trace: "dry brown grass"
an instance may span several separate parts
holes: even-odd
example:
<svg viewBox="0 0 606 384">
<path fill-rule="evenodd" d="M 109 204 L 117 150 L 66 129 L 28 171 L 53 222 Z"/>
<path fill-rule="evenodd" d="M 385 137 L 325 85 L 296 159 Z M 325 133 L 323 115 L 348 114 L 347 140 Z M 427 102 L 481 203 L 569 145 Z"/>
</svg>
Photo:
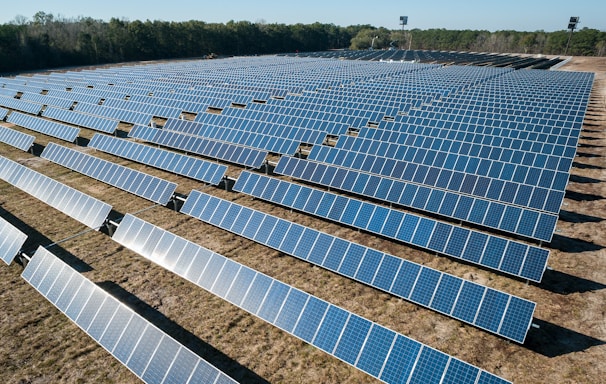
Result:
<svg viewBox="0 0 606 384">
<path fill-rule="evenodd" d="M 533 285 L 363 233 L 243 196 L 100 153 L 94 155 L 179 183 L 177 192 L 185 194 L 197 189 L 388 252 L 392 254 L 532 300 L 537 303 L 536 317 L 542 328 L 530 330 L 525 346 L 518 345 L 405 301 L 390 296 L 162 207 L 153 207 L 137 216 L 287 283 L 516 383 L 606 383 L 606 208 L 606 159 L 603 149 L 606 144 L 606 63 L 600 59 L 576 58 L 563 70 L 589 70 L 597 73 L 593 96 L 571 182 L 555 238 L 549 263 L 555 271 L 546 273 L 543 284 Z M 238 380 L 249 383 L 362 383 L 377 382 L 365 374 L 229 304 L 118 245 L 102 233 L 88 232 L 51 249 L 90 279 L 132 307 L 171 335 Z M 138 379 L 20 278 L 21 265 L 0 266 L 0 383 L 136 383 Z M 30 250 L 67 238 L 87 229 L 75 221 L 5 183 L 0 181 L 0 214 L 30 236 L 25 247 Z M 136 212 L 151 207 L 151 203 L 0 143 L 0 153 L 111 204 L 119 214 Z M 38 144 L 45 145 L 50 139 L 36 133 Z M 83 137 L 92 138 L 92 131 L 82 130 Z M 236 176 L 239 169 L 230 166 L 230 175 Z"/>
</svg>

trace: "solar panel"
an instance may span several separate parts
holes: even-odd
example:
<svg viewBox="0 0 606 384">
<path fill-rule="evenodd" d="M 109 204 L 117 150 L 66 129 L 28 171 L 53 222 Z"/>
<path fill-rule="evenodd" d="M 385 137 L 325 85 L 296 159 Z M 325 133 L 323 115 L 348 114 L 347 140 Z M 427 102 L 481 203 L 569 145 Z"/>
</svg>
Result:
<svg viewBox="0 0 606 384">
<path fill-rule="evenodd" d="M 162 205 L 166 205 L 171 199 L 178 185 L 154 176 L 149 175 L 81 152 L 76 150 L 61 146 L 51 142 L 46 147 L 42 153 L 41 157 L 93 178 L 141 197 Z"/>
<path fill-rule="evenodd" d="M 40 104 L 24 101 L 17 99 L 1 96 L 0 97 L 0 106 L 23 112 L 29 113 L 35 115 L 39 114 L 43 106 Z"/>
<path fill-rule="evenodd" d="M 128 214 L 121 222 L 113 237 L 115 241 L 159 265 L 271 324 L 376 378 L 388 383 L 405 382 L 410 379 L 416 382 L 427 382 L 432 375 L 444 378 L 444 382 L 473 383 L 484 382 L 506 383 L 504 380 L 336 306 L 229 259 Z M 468 374 L 460 378 L 460 369 L 464 369 Z"/>
<path fill-rule="evenodd" d="M 69 110 L 52 107 L 47 107 L 43 113 L 43 116 L 49 118 L 60 121 L 99 131 L 111 134 L 113 134 L 117 128 L 119 123 L 117 120 L 112 120 L 88 114 L 85 114 Z"/>
<path fill-rule="evenodd" d="M 6 117 L 9 111 L 7 109 L 1 108 L 0 109 L 0 120 L 4 120 Z"/>
<path fill-rule="evenodd" d="M 502 203 L 475 198 L 452 192 L 431 188 L 386 177 L 298 158 L 282 156 L 273 172 L 289 176 L 364 196 L 366 196 L 406 207 L 418 209 L 463 221 L 522 235 L 531 238 L 547 241 L 551 239 L 557 223 L 558 216 L 550 213 L 540 212 L 530 208 L 510 207 Z"/>
<path fill-rule="evenodd" d="M 228 168 L 227 166 L 184 155 L 113 137 L 99 134 L 95 134 L 87 146 L 98 150 L 141 163 L 214 185 L 218 185 L 223 178 Z"/>
<path fill-rule="evenodd" d="M 74 142 L 80 133 L 79 129 L 74 127 L 54 122 L 40 118 L 27 115 L 17 112 L 12 112 L 7 121 L 7 122 L 53 137 L 70 142 Z"/>
<path fill-rule="evenodd" d="M 27 235 L 23 233 L 1 217 L 0 218 L 0 257 L 8 266 L 10 264 L 21 249 L 27 238 Z"/>
<path fill-rule="evenodd" d="M 79 102 L 74 109 L 74 111 L 81 112 L 102 117 L 106 117 L 111 119 L 134 124 L 148 125 L 152 120 L 153 116 L 148 113 L 143 113 L 108 107 L 94 104 L 88 104 L 83 102 Z"/>
<path fill-rule="evenodd" d="M 26 101 L 34 102 L 39 104 L 56 107 L 64 109 L 70 109 L 74 103 L 74 100 L 67 99 L 59 97 L 55 97 L 46 95 L 31 93 L 24 93 L 20 99 Z"/>
<path fill-rule="evenodd" d="M 35 141 L 35 137 L 9 128 L 2 125 L 0 125 L 0 142 L 10 145 L 23 151 L 29 151 Z"/>
<path fill-rule="evenodd" d="M 492 235 L 414 214 L 404 212 L 379 205 L 324 191 L 278 179 L 244 171 L 234 186 L 234 190 L 327 219 L 384 236 L 405 243 L 520 277 L 539 282 L 546 268 L 549 250 Z"/>
<path fill-rule="evenodd" d="M 228 143 L 160 129 L 136 125 L 129 131 L 129 137 L 200 155 L 223 160 L 253 168 L 260 168 L 266 160 L 268 153 L 257 149 L 241 146 Z"/>
<path fill-rule="evenodd" d="M 23 278 L 81 329 L 145 383 L 235 383 L 237 382 L 178 342 L 144 318 L 103 290 L 46 249 L 40 246 L 22 273 Z"/>
<path fill-rule="evenodd" d="M 396 257 L 283 219 L 193 190 L 180 211 L 213 225 L 280 251 L 397 296 L 518 342 L 523 343 L 532 321 L 535 304 L 482 286 Z M 476 318 L 475 313 L 491 313 L 492 324 L 485 323 L 483 318 Z"/>
<path fill-rule="evenodd" d="M 0 179 L 1 179 L 18 188 L 91 228 L 98 230 L 104 223 L 112 208 L 111 206 L 103 202 L 65 185 L 57 181 L 1 156 L 0 157 Z"/>
</svg>

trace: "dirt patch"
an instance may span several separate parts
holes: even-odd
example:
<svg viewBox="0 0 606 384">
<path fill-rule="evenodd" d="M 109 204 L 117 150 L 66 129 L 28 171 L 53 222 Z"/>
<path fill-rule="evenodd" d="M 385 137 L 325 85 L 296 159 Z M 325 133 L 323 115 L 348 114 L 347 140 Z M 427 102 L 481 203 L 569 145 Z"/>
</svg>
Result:
<svg viewBox="0 0 606 384">
<path fill-rule="evenodd" d="M 463 360 L 517 383 L 606 383 L 606 206 L 606 157 L 603 149 L 606 145 L 606 60 L 596 58 L 575 58 L 560 70 L 591 71 L 597 73 L 593 93 L 562 213 L 551 248 L 550 267 L 541 285 L 534 285 L 428 253 L 257 200 L 97 152 L 94 155 L 179 183 L 178 193 L 187 194 L 194 188 L 387 252 L 537 302 L 536 322 L 540 327 L 529 332 L 525 345 L 519 345 L 339 276 L 198 221 L 93 180 L 31 155 L 0 144 L 0 153 L 111 204 L 118 213 L 139 212 L 139 217 L 278 279 Z M 33 251 L 38 244 L 61 243 L 51 249 L 90 279 L 132 307 L 172 336 L 241 382 L 254 383 L 375 383 L 369 376 L 233 306 L 123 248 L 102 233 L 88 232 L 71 240 L 61 241 L 87 228 L 6 183 L 0 182 L 0 215 L 30 235 L 25 248 Z M 108 353 L 95 343 L 20 278 L 21 266 L 0 266 L 0 367 L 0 383 L 133 383 L 139 380 Z M 37 134 L 37 144 L 46 145 L 50 138 Z M 229 175 L 237 175 L 241 169 L 230 165 Z M 89 139 L 94 132 L 83 129 L 82 136 Z"/>
</svg>

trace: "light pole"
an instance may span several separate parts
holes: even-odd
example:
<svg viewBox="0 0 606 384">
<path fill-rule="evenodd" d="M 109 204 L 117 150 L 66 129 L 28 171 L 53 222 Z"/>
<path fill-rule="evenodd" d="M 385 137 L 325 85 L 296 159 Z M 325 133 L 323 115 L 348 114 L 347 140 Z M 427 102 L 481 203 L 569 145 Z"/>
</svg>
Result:
<svg viewBox="0 0 606 384">
<path fill-rule="evenodd" d="M 408 16 L 400 16 L 400 23 L 402 30 L 402 38 L 403 44 L 405 41 L 405 27 L 407 24 Z M 410 49 L 410 42 L 409 44 L 409 51 Z"/>
<path fill-rule="evenodd" d="M 580 22 L 580 17 L 570 17 L 569 21 L 568 28 L 570 32 L 565 51 L 564 55 L 567 55 L 567 53 L 572 36 L 577 24 Z"/>
</svg>

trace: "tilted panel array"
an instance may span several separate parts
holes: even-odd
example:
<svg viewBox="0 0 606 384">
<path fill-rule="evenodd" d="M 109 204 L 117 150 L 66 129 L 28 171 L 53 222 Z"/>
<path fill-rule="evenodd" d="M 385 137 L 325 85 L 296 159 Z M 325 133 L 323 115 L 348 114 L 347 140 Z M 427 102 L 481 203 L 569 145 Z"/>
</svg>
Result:
<svg viewBox="0 0 606 384">
<path fill-rule="evenodd" d="M 43 296 L 88 335 L 144 382 L 152 384 L 171 383 L 195 383 L 224 384 L 237 382 L 181 344 L 81 274 L 46 249 L 39 247 L 22 273 L 22 277 Z"/>
<path fill-rule="evenodd" d="M 45 95 L 33 93 L 24 93 L 20 99 L 26 101 L 28 101 L 48 106 L 52 106 L 64 109 L 69 109 L 73 106 L 74 102 L 73 100 Z"/>
<path fill-rule="evenodd" d="M 360 282 L 507 338 L 522 343 L 531 324 L 535 306 L 532 302 L 467 281 L 325 233 L 193 190 L 181 211 L 200 220 L 324 268 Z"/>
<path fill-rule="evenodd" d="M 456 162 L 455 157 L 447 165 L 448 155 L 440 156 L 437 150 L 435 157 L 442 159 L 438 167 L 423 164 L 421 159 L 434 158 L 433 156 L 426 157 L 427 151 L 410 151 L 420 154 L 418 162 L 403 160 L 367 154 L 324 146 L 315 146 L 310 153 L 308 159 L 316 161 L 359 170 L 383 176 L 414 183 L 432 188 L 437 188 L 474 197 L 488 199 L 510 205 L 518 198 L 527 203 L 522 205 L 540 211 L 555 213 L 559 212 L 568 178 L 568 173 L 560 172 L 556 174 L 552 171 L 543 173 L 535 172 L 532 178 L 535 185 L 528 183 L 517 182 L 518 178 L 515 165 L 510 163 L 506 166 L 501 163 L 497 166 L 491 167 L 489 162 L 484 163 L 480 157 L 475 157 L 471 162 L 467 156 L 460 164 Z M 479 169 L 484 164 L 487 176 L 472 174 L 473 169 Z M 528 179 L 527 173 L 522 176 Z M 462 171 L 457 170 L 460 165 Z"/>
<path fill-rule="evenodd" d="M 142 103 L 128 100 L 122 100 L 110 98 L 105 100 L 103 104 L 105 106 L 127 110 L 140 112 L 145 113 L 164 118 L 178 118 L 182 115 L 182 110 L 178 108 L 174 108 L 170 107 L 151 104 Z"/>
<path fill-rule="evenodd" d="M 0 218 L 0 259 L 8 265 L 10 265 L 13 260 L 23 246 L 28 236 L 12 225 L 1 217 Z"/>
<path fill-rule="evenodd" d="M 113 236 L 115 241 L 157 264 L 286 332 L 367 373 L 387 383 L 413 382 L 418 383 L 442 382 L 461 383 L 506 383 L 503 379 L 454 358 L 327 302 L 175 235 L 131 215 L 126 215 Z"/>
<path fill-rule="evenodd" d="M 10 145 L 23 151 L 29 151 L 35 140 L 35 136 L 31 135 L 11 129 L 0 124 L 0 142 Z"/>
<path fill-rule="evenodd" d="M 129 137 L 192 153 L 254 168 L 260 168 L 267 158 L 268 152 L 252 148 L 236 145 L 229 143 L 203 138 L 177 132 L 137 125 L 129 131 Z"/>
<path fill-rule="evenodd" d="M 74 111 L 81 112 L 102 117 L 104 117 L 123 122 L 135 124 L 147 125 L 151 122 L 153 117 L 151 114 L 125 110 L 93 104 L 90 104 L 79 102 L 74 109 Z"/>
<path fill-rule="evenodd" d="M 78 172 L 151 201 L 165 206 L 171 199 L 176 189 L 177 184 L 165 180 L 145 173 L 92 156 L 76 150 L 61 146 L 51 142 L 46 147 L 42 153 L 41 157 Z"/>
<path fill-rule="evenodd" d="M 8 110 L 4 108 L 0 108 L 0 120 L 4 120 L 8 114 L 9 110 Z"/>
<path fill-rule="evenodd" d="M 228 167 L 224 165 L 215 163 L 189 156 L 122 139 L 100 134 L 95 134 L 87 146 L 104 152 L 171 172 L 214 185 L 218 185 L 224 177 Z"/>
<path fill-rule="evenodd" d="M 87 114 L 77 112 L 69 110 L 52 107 L 47 107 L 43 113 L 43 116 L 49 118 L 60 121 L 95 130 L 111 134 L 113 134 L 117 128 L 119 123 L 118 121 Z"/>
<path fill-rule="evenodd" d="M 6 97 L 0 96 L 0 106 L 27 113 L 35 115 L 39 114 L 42 109 L 43 105 L 31 102 L 24 101 L 17 99 Z"/>
<path fill-rule="evenodd" d="M 452 224 L 367 202 L 274 178 L 248 172 L 243 172 L 234 186 L 234 190 L 343 224 L 378 234 L 401 242 L 446 255 L 523 278 L 539 282 L 545 270 L 549 253 L 548 250 Z"/>
<path fill-rule="evenodd" d="M 506 232 L 515 233 L 528 237 L 547 241 L 551 239 L 558 217 L 557 215 L 538 211 L 528 208 L 509 206 L 497 202 L 424 186 L 370 173 L 299 158 L 289 157 L 281 157 L 274 171 L 280 174 L 349 192 L 373 198 L 407 207 L 414 208 L 467 222 L 501 230 Z"/>
<path fill-rule="evenodd" d="M 112 208 L 110 205 L 52 179 L 13 161 L 0 156 L 0 179 L 1 179 L 18 188 L 91 228 L 98 230 L 104 223 Z"/>
<path fill-rule="evenodd" d="M 169 119 L 163 129 L 202 137 L 260 149 L 279 154 L 293 155 L 299 150 L 300 141 L 296 141 L 288 138 L 284 138 L 266 134 L 228 128 L 212 126 L 195 122 L 176 119 Z"/>
<path fill-rule="evenodd" d="M 7 122 L 53 137 L 70 142 L 74 142 L 79 135 L 80 129 L 67 125 L 54 122 L 44 119 L 16 112 L 12 112 L 7 121 Z"/>
</svg>

